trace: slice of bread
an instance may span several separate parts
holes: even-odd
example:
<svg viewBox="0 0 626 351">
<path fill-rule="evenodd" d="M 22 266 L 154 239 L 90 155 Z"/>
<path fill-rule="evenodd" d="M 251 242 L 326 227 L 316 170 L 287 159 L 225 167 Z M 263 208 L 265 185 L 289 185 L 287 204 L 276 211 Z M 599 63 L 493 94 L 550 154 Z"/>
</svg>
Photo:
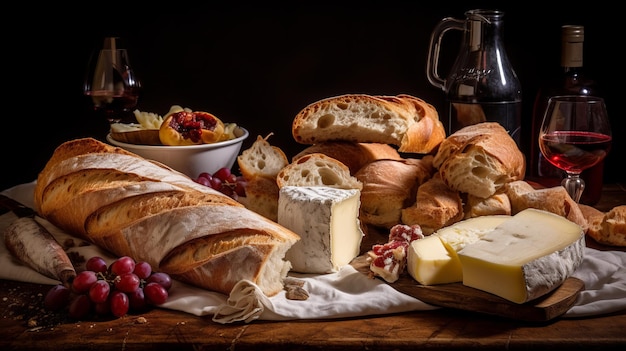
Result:
<svg viewBox="0 0 626 351">
<path fill-rule="evenodd" d="M 258 135 L 256 140 L 251 147 L 243 151 L 237 158 L 238 165 L 242 176 L 247 179 L 251 179 L 255 177 L 263 177 L 271 179 L 275 179 L 279 171 L 289 163 L 287 156 L 280 148 L 271 145 L 267 140 L 272 134 L 269 134 L 265 139 Z"/>
<path fill-rule="evenodd" d="M 359 180 L 351 175 L 348 167 L 339 161 L 335 159 L 320 153 L 313 153 L 302 157 L 291 163 L 282 169 L 277 176 L 277 183 L 280 189 L 284 186 L 322 186 L 346 189 L 356 189 L 361 190 L 364 186 Z"/>
</svg>

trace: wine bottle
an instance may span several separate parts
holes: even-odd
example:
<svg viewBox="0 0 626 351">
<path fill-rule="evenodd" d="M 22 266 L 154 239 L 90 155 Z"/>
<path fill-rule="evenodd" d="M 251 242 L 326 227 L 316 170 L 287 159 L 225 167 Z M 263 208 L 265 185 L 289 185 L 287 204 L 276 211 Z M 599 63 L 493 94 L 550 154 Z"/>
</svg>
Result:
<svg viewBox="0 0 626 351">
<path fill-rule="evenodd" d="M 564 176 L 561 170 L 549 163 L 541 153 L 538 144 L 538 136 L 547 102 L 550 97 L 560 95 L 579 95 L 602 96 L 597 83 L 586 75 L 583 68 L 584 27 L 579 25 L 562 25 L 561 30 L 561 71 L 557 78 L 540 89 L 537 93 L 533 107 L 533 117 L 531 129 L 531 140 L 530 144 L 526 178 L 542 185 L 550 187 L 559 185 Z M 593 167 L 584 171 L 580 176 L 585 180 L 586 186 L 580 202 L 589 205 L 594 205 L 599 201 L 601 193 L 604 163 L 601 162 Z"/>
</svg>

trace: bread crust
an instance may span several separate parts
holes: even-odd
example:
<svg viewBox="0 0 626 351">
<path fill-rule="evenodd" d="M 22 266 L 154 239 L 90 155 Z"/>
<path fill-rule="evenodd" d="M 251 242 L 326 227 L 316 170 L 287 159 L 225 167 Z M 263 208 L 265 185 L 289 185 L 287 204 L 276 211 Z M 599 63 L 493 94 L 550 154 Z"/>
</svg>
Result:
<svg viewBox="0 0 626 351">
<path fill-rule="evenodd" d="M 346 94 L 320 100 L 307 106 L 296 115 L 292 125 L 292 134 L 296 142 L 311 145 L 327 141 L 341 140 L 345 141 L 389 144 L 399 146 L 399 152 L 428 154 L 434 150 L 445 137 L 445 130 L 434 107 L 423 100 L 406 94 L 395 96 L 375 96 L 364 94 Z"/>
<path fill-rule="evenodd" d="M 401 222 L 401 210 L 415 203 L 417 188 L 431 177 L 434 172 L 432 165 L 432 156 L 427 156 L 422 159 L 406 159 L 400 160 L 382 159 L 368 163 L 355 174 L 356 178 L 364 184 L 361 193 L 360 219 L 363 223 L 376 226 L 389 228 Z"/>
<path fill-rule="evenodd" d="M 39 175 L 35 190 L 39 214 L 58 227 L 83 237 L 119 256 L 127 255 L 148 262 L 157 270 L 166 272 L 187 283 L 227 294 L 237 281 L 247 279 L 256 283 L 266 295 L 271 296 L 282 290 L 282 281 L 291 266 L 284 258 L 285 252 L 299 239 L 298 235 L 274 222 L 248 209 L 233 199 L 210 188 L 196 183 L 188 177 L 167 167 L 88 138 L 71 141 L 60 146 Z"/>
<path fill-rule="evenodd" d="M 278 174 L 276 180 L 279 188 L 286 186 L 324 186 L 345 189 L 356 189 L 361 190 L 363 185 L 359 180 L 351 175 L 348 167 L 341 162 L 333 158 L 320 153 L 313 153 L 304 156 L 291 163 L 282 169 Z"/>
<path fill-rule="evenodd" d="M 495 122 L 486 122 L 463 128 L 448 137 L 440 146 L 434 159 L 434 163 L 446 185 L 455 190 L 483 198 L 487 198 L 493 195 L 509 182 L 523 179 L 525 172 L 525 158 L 515 142 L 501 125 Z"/>
<path fill-rule="evenodd" d="M 349 168 L 351 174 L 353 175 L 363 167 L 369 163 L 377 160 L 384 159 L 400 160 L 403 159 L 396 149 L 387 144 L 375 143 L 361 143 L 349 141 L 326 141 L 309 146 L 291 158 L 293 162 L 305 155 L 316 153 L 321 153 L 333 158 L 341 162 Z"/>
</svg>

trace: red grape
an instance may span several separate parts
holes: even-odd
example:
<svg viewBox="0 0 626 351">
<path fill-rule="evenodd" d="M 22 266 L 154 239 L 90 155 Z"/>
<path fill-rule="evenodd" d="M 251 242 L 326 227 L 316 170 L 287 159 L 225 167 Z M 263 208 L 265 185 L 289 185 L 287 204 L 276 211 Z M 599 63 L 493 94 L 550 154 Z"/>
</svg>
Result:
<svg viewBox="0 0 626 351">
<path fill-rule="evenodd" d="M 99 280 L 93 284 L 89 290 L 88 296 L 92 302 L 97 303 L 101 303 L 106 301 L 109 295 L 111 289 L 109 283 L 104 280 Z"/>
<path fill-rule="evenodd" d="M 143 309 L 147 306 L 145 299 L 145 296 L 143 288 L 139 288 L 132 292 L 126 293 L 129 299 L 129 304 L 130 308 L 134 310 L 139 311 Z"/>
<path fill-rule="evenodd" d="M 151 265 L 147 262 L 143 261 L 136 263 L 135 268 L 133 272 L 134 273 L 141 279 L 145 279 L 147 278 L 151 275 L 152 271 Z"/>
<path fill-rule="evenodd" d="M 134 259 L 128 256 L 122 256 L 115 260 L 109 267 L 111 272 L 116 275 L 121 275 L 125 273 L 132 273 L 135 268 L 135 263 Z"/>
<path fill-rule="evenodd" d="M 136 290 L 136 289 L 140 287 L 141 280 L 136 274 L 132 273 L 124 273 L 114 278 L 114 285 L 117 290 L 124 292 L 132 292 Z"/>
<path fill-rule="evenodd" d="M 107 301 L 99 303 L 95 303 L 94 306 L 94 312 L 98 315 L 103 316 L 107 316 L 111 314 L 110 305 L 110 303 L 107 299 Z"/>
<path fill-rule="evenodd" d="M 107 265 L 106 261 L 102 258 L 97 256 L 93 256 L 95 257 L 92 257 L 88 260 L 87 261 L 85 265 L 86 270 L 92 271 L 98 273 L 106 273 L 108 268 Z"/>
<path fill-rule="evenodd" d="M 92 307 L 92 303 L 88 296 L 83 294 L 79 294 L 72 300 L 69 306 L 69 316 L 75 319 L 81 319 L 87 316 L 90 312 Z"/>
<path fill-rule="evenodd" d="M 44 307 L 51 311 L 56 311 L 61 309 L 68 305 L 70 297 L 71 290 L 63 285 L 59 284 L 54 286 L 49 290 L 44 299 Z"/>
<path fill-rule="evenodd" d="M 168 291 L 163 286 L 158 283 L 154 282 L 150 282 L 144 286 L 144 293 L 147 300 L 152 304 L 156 305 L 160 305 L 166 302 L 168 297 Z"/>
<path fill-rule="evenodd" d="M 115 290 L 111 293 L 110 302 L 110 309 L 112 314 L 117 317 L 122 317 L 128 312 L 129 308 L 129 300 L 128 296 L 124 293 L 120 291 Z"/>
<path fill-rule="evenodd" d="M 217 178 L 224 182 L 228 181 L 231 175 L 232 174 L 230 169 L 225 167 L 223 167 L 219 169 L 213 174 L 214 179 L 215 178 Z"/>
<path fill-rule="evenodd" d="M 98 280 L 97 274 L 92 271 L 83 271 L 78 273 L 72 282 L 72 288 L 75 293 L 80 294 L 87 293 L 92 285 Z"/>
<path fill-rule="evenodd" d="M 146 279 L 146 283 L 150 283 L 153 282 L 157 283 L 162 286 L 167 290 L 171 289 L 172 284 L 171 277 L 166 273 L 160 272 L 156 272 Z"/>
</svg>

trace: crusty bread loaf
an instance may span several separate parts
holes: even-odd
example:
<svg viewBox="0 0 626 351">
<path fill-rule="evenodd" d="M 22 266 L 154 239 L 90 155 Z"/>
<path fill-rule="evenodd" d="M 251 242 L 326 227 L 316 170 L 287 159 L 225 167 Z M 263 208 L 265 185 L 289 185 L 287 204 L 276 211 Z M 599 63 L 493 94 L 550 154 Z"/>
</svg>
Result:
<svg viewBox="0 0 626 351">
<path fill-rule="evenodd" d="M 156 270 L 169 273 L 176 279 L 204 288 L 228 294 L 237 281 L 246 279 L 257 283 L 263 292 L 271 297 L 283 289 L 282 281 L 290 268 L 290 263 L 284 260 L 286 251 L 299 239 L 298 235 L 274 222 L 249 210 L 233 199 L 208 187 L 196 183 L 188 177 L 167 167 L 92 139 L 75 139 L 59 146 L 39 175 L 35 189 L 35 202 L 39 214 L 61 229 L 83 237 L 119 256 L 126 255 L 149 262 Z"/>
<path fill-rule="evenodd" d="M 402 157 L 395 148 L 387 144 L 373 143 L 360 143 L 348 141 L 326 141 L 309 146 L 294 156 L 292 162 L 305 155 L 313 153 L 321 153 L 333 158 L 341 162 L 349 168 L 351 174 L 355 174 L 360 169 L 372 161 L 383 159 L 389 159 L 400 160 Z"/>
<path fill-rule="evenodd" d="M 524 180 L 518 180 L 506 184 L 504 191 L 509 198 L 511 203 L 512 215 L 516 214 L 521 211 L 528 208 L 533 208 L 551 212 L 564 217 L 573 222 L 581 226 L 584 231 L 587 231 L 588 224 L 579 206 L 569 195 L 563 186 L 536 189 Z"/>
<path fill-rule="evenodd" d="M 597 242 L 604 245 L 626 247 L 626 205 L 617 205 L 606 213 L 587 205 L 579 204 L 581 210 L 588 223 L 588 227 L 587 234 Z"/>
<path fill-rule="evenodd" d="M 506 194 L 502 193 L 498 193 L 486 198 L 481 198 L 468 194 L 465 202 L 464 203 L 464 219 L 467 219 L 475 217 L 490 215 L 511 215 L 512 212 L 510 200 Z"/>
<path fill-rule="evenodd" d="M 284 186 L 322 186 L 345 189 L 355 189 L 362 190 L 363 184 L 357 179 L 351 175 L 349 168 L 339 161 L 333 158 L 320 153 L 312 153 L 304 156 L 289 164 L 280 171 L 277 177 L 277 183 L 280 189 Z"/>
<path fill-rule="evenodd" d="M 525 172 L 525 158 L 515 142 L 500 124 L 493 122 L 486 122 L 465 127 L 447 137 L 441 144 L 434 158 L 434 163 L 446 185 L 455 190 L 483 198 L 487 198 L 493 195 L 509 182 L 523 179 Z"/>
<path fill-rule="evenodd" d="M 410 158 L 401 160 L 382 159 L 371 162 L 360 169 L 354 176 L 364 185 L 361 194 L 360 219 L 362 223 L 376 226 L 389 228 L 401 222 L 401 211 L 415 202 L 417 188 L 431 177 L 434 172 L 432 165 L 432 155 L 428 155 L 421 159 L 414 159 Z"/>
<path fill-rule="evenodd" d="M 279 171 L 289 163 L 287 156 L 279 147 L 271 145 L 268 141 L 271 134 L 264 138 L 258 135 L 256 140 L 251 147 L 243 151 L 237 158 L 237 162 L 242 176 L 247 179 L 251 179 L 259 176 L 272 179 L 275 179 Z"/>
<path fill-rule="evenodd" d="M 400 152 L 429 154 L 438 146 L 445 137 L 445 130 L 434 107 L 423 100 L 409 95 L 387 96 L 375 96 L 363 94 L 347 94 L 328 98 L 312 103 L 299 112 L 293 120 L 292 133 L 296 142 L 311 145 L 327 141 L 336 140 L 389 144 L 398 146 Z"/>
<path fill-rule="evenodd" d="M 415 204 L 402 210 L 401 220 L 403 224 L 411 225 L 418 224 L 425 235 L 430 235 L 439 229 L 450 225 L 460 221 L 464 217 L 462 200 L 458 191 L 452 189 L 445 184 L 437 172 L 430 179 L 418 187 Z"/>
</svg>

